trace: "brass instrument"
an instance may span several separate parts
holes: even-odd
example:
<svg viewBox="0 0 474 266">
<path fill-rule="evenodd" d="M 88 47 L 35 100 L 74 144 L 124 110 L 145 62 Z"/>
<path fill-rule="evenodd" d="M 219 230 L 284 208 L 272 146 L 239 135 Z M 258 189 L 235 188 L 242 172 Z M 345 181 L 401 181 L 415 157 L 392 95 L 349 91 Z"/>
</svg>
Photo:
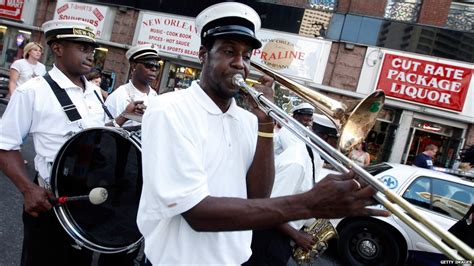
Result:
<svg viewBox="0 0 474 266">
<path fill-rule="evenodd" d="M 337 238 L 338 236 L 336 229 L 333 226 L 328 219 L 315 219 L 309 226 L 305 226 L 303 230 L 307 233 L 311 235 L 315 243 L 309 251 L 304 251 L 300 246 L 295 246 L 293 249 L 292 257 L 298 265 L 305 263 L 311 264 L 315 258 L 319 257 L 328 247 L 328 241 L 333 238 Z"/>
<path fill-rule="evenodd" d="M 329 163 L 342 173 L 348 173 L 350 168 L 362 179 L 378 191 L 374 196 L 376 200 L 424 238 L 431 244 L 453 260 L 474 260 L 474 250 L 453 235 L 422 215 L 408 202 L 400 196 L 389 190 L 384 184 L 351 160 L 343 154 L 347 152 L 362 140 L 375 123 L 378 114 L 384 102 L 384 93 L 377 90 L 361 101 L 353 111 L 349 113 L 343 105 L 311 89 L 305 87 L 262 65 L 252 62 L 253 67 L 270 76 L 296 94 L 306 100 L 340 124 L 339 130 L 340 136 L 338 145 L 339 150 L 334 148 L 294 119 L 262 94 L 246 84 L 242 76 L 238 74 L 233 77 L 233 83 L 238 86 L 253 98 L 261 110 L 287 128 L 309 146 L 315 150 Z"/>
</svg>

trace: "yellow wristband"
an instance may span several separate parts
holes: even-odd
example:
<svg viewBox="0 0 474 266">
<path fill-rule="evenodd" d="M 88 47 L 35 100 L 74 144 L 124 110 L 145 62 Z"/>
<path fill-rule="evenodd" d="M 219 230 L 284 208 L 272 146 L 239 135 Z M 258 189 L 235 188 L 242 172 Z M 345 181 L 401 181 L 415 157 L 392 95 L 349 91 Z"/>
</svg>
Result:
<svg viewBox="0 0 474 266">
<path fill-rule="evenodd" d="M 266 138 L 273 138 L 274 134 L 273 132 L 262 132 L 258 131 L 258 136 Z"/>
</svg>

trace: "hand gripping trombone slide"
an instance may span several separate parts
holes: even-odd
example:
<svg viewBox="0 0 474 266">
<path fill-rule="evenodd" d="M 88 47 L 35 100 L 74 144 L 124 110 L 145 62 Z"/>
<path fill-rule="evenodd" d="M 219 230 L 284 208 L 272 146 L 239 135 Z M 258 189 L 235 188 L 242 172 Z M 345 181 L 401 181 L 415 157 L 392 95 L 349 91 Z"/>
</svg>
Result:
<svg viewBox="0 0 474 266">
<path fill-rule="evenodd" d="M 348 173 L 350 168 L 362 179 L 378 191 L 374 196 L 376 200 L 414 230 L 421 236 L 451 259 L 460 261 L 465 260 L 474 260 L 474 250 L 449 232 L 421 215 L 412 205 L 400 196 L 389 190 L 384 184 L 351 160 L 341 152 L 334 148 L 308 129 L 299 123 L 271 101 L 265 98 L 262 93 L 247 85 L 241 74 L 233 76 L 233 83 L 253 98 L 261 110 L 281 124 L 286 127 L 306 144 L 317 151 L 322 157 L 339 171 L 343 173 Z M 321 110 L 319 105 L 326 102 L 327 97 L 301 85 L 255 62 L 251 62 L 252 66 L 273 78 L 294 93 L 313 104 L 317 108 Z M 385 95 L 380 91 L 376 91 L 363 100 L 349 116 L 348 121 L 341 117 L 342 125 L 349 125 L 354 132 L 354 121 L 361 122 L 367 119 L 368 114 L 357 115 L 354 120 L 350 118 L 361 109 L 365 108 L 369 109 L 378 102 L 380 109 Z M 342 151 L 347 152 L 364 138 L 360 136 L 348 137 L 344 136 L 346 129 L 338 128 L 344 135 L 340 137 L 338 145 Z M 368 131 L 374 125 L 377 113 L 371 126 L 366 124 L 358 127 Z M 451 248 L 438 238 L 440 238 L 454 248 Z"/>
</svg>

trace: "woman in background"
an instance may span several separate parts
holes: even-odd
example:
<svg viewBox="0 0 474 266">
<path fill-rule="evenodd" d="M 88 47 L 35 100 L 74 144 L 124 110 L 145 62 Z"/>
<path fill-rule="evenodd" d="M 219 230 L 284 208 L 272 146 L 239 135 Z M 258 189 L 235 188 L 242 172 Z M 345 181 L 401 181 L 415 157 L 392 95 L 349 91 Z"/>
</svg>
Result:
<svg viewBox="0 0 474 266">
<path fill-rule="evenodd" d="M 100 70 L 95 69 L 86 75 L 86 79 L 90 81 L 96 85 L 100 88 L 101 88 L 101 93 L 104 100 L 107 98 L 109 93 L 103 89 L 101 87 L 102 80 L 102 76 L 100 72 Z"/>
<path fill-rule="evenodd" d="M 365 144 L 361 143 L 360 142 L 350 153 L 350 159 L 360 166 L 365 167 L 363 166 L 368 166 L 370 163 L 370 157 L 369 153 L 367 153 L 365 148 Z"/>
<path fill-rule="evenodd" d="M 23 59 L 19 59 L 13 62 L 10 68 L 9 77 L 9 92 L 7 98 L 11 96 L 16 88 L 20 85 L 32 78 L 46 74 L 46 70 L 45 66 L 41 63 L 39 61 L 43 51 L 43 47 L 39 43 L 35 42 L 31 42 L 26 44 L 23 51 Z"/>
</svg>

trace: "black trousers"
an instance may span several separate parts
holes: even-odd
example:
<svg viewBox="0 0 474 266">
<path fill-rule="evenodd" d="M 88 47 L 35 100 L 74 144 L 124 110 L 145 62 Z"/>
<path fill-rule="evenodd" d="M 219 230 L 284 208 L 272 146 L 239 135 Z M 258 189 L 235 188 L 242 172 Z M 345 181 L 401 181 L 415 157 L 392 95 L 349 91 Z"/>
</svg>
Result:
<svg viewBox="0 0 474 266">
<path fill-rule="evenodd" d="M 21 266 L 41 266 L 45 265 L 52 266 L 90 266 L 92 262 L 92 258 L 93 252 L 83 247 L 81 251 L 71 246 L 76 243 L 66 232 L 59 222 L 52 210 L 40 214 L 40 216 L 35 218 L 24 212 L 23 214 L 24 233 Z M 131 253 L 124 252 L 112 254 L 99 254 L 98 266 L 132 266 L 136 264 L 134 262 L 139 252 L 139 247 Z"/>
<path fill-rule="evenodd" d="M 248 261 L 242 265 L 247 266 L 261 266 L 265 265 L 272 266 L 286 266 L 290 257 L 292 253 L 292 248 L 290 244 L 290 238 L 276 230 L 272 229 L 267 229 L 263 230 L 254 230 L 251 244 L 252 254 Z"/>
<path fill-rule="evenodd" d="M 23 211 L 24 236 L 23 243 L 21 266 L 40 266 L 44 265 L 55 266 L 90 266 L 92 261 L 92 252 L 86 249 L 78 250 L 72 247 L 73 242 L 72 238 L 68 236 L 65 230 L 63 229 L 55 215 L 53 210 L 42 213 L 37 217 L 33 217 Z"/>
</svg>

